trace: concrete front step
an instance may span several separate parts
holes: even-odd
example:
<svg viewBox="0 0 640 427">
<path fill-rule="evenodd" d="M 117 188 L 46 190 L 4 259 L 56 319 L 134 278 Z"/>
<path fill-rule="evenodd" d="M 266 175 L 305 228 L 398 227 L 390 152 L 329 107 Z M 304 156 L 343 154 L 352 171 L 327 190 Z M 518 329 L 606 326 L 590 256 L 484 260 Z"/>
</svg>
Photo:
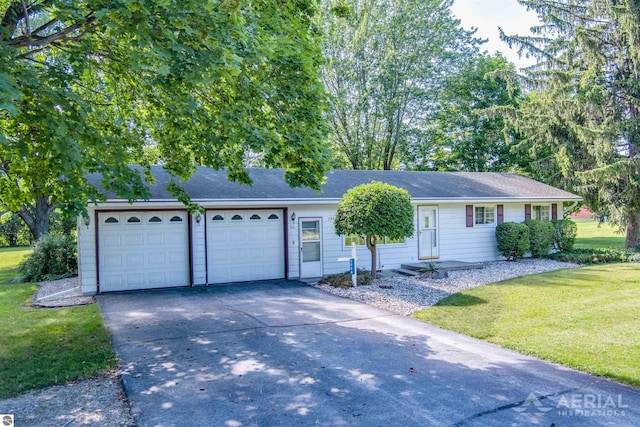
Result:
<svg viewBox="0 0 640 427">
<path fill-rule="evenodd" d="M 420 274 L 421 273 L 415 270 L 401 268 L 399 269 L 394 269 L 393 271 L 402 275 L 412 277 L 419 276 Z"/>
<path fill-rule="evenodd" d="M 429 270 L 429 264 L 435 264 L 438 270 L 447 271 L 465 270 L 474 269 L 483 269 L 483 263 L 473 263 L 457 261 L 430 262 L 426 261 L 420 261 L 422 262 L 413 263 L 401 264 L 401 269 L 422 272 Z"/>
</svg>

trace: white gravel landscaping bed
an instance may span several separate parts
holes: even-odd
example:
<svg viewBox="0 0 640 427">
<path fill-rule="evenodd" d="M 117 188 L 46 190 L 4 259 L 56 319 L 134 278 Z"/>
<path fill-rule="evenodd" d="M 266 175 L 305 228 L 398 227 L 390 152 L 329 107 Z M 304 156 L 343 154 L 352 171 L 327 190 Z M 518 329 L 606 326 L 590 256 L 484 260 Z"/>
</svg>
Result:
<svg viewBox="0 0 640 427">
<path fill-rule="evenodd" d="M 449 271 L 449 278 L 434 280 L 419 276 L 413 277 L 383 276 L 377 279 L 368 285 L 355 288 L 337 288 L 323 284 L 314 285 L 329 293 L 363 302 L 401 315 L 408 316 L 419 309 L 436 304 L 440 300 L 450 295 L 467 289 L 516 277 L 563 269 L 580 267 L 578 264 L 567 263 L 544 259 L 528 259 L 515 262 L 500 261 L 484 263 L 484 269 Z"/>
</svg>

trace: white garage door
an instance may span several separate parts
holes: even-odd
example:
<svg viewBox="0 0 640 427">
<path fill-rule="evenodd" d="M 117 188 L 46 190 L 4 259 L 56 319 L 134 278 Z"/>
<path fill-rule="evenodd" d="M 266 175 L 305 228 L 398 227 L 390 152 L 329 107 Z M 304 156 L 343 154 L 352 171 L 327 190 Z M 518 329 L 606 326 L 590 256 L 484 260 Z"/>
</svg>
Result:
<svg viewBox="0 0 640 427">
<path fill-rule="evenodd" d="M 207 252 L 208 284 L 259 280 L 277 279 L 285 277 L 284 232 L 284 216 L 282 210 L 236 210 L 232 211 L 207 211 Z"/>
<path fill-rule="evenodd" d="M 188 217 L 186 212 L 175 211 L 175 212 L 119 212 L 100 213 L 98 217 L 99 273 L 100 288 L 101 292 L 182 286 L 189 286 L 189 260 Z"/>
</svg>

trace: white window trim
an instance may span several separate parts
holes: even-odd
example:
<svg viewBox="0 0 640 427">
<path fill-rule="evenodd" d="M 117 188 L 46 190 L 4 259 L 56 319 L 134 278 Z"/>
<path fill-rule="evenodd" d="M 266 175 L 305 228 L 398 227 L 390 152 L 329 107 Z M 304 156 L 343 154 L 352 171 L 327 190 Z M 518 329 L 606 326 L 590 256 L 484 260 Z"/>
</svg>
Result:
<svg viewBox="0 0 640 427">
<path fill-rule="evenodd" d="M 483 204 L 481 205 L 473 205 L 473 227 L 496 227 L 497 225 L 498 217 L 497 219 L 498 212 L 497 205 L 490 205 Z M 488 208 L 492 208 L 494 213 L 493 223 L 480 223 L 480 224 L 476 222 L 476 208 L 481 208 L 479 207 Z"/>
<path fill-rule="evenodd" d="M 531 207 L 531 219 L 536 219 L 534 216 L 535 207 L 547 207 L 548 209 L 548 217 L 546 220 L 550 221 L 552 218 L 552 205 L 550 204 L 543 204 L 537 203 L 539 204 L 532 204 Z"/>
<path fill-rule="evenodd" d="M 378 243 L 377 246 L 392 247 L 407 246 L 407 238 L 405 238 L 403 242 L 399 243 Z M 351 249 L 351 245 L 347 245 L 345 241 L 347 236 L 343 235 L 341 238 L 342 242 L 343 250 Z M 366 248 L 366 243 L 361 245 L 356 245 L 357 248 Z"/>
</svg>

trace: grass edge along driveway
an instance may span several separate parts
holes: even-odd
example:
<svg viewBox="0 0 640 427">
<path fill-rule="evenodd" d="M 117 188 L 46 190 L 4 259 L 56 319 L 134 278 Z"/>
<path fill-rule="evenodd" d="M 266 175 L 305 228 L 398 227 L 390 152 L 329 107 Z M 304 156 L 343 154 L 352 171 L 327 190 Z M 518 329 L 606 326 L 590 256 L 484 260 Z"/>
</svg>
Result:
<svg viewBox="0 0 640 427">
<path fill-rule="evenodd" d="M 111 347 L 111 340 L 104 326 L 97 304 L 64 308 L 48 309 L 30 307 L 32 294 L 37 290 L 36 284 L 7 284 L 16 275 L 15 268 L 20 261 L 30 250 L 26 248 L 12 249 L 0 249 L 0 362 L 0 398 L 12 397 L 29 390 L 63 383 L 80 378 L 93 376 L 117 366 L 116 358 Z"/>
<path fill-rule="evenodd" d="M 637 312 L 640 299 L 640 264 L 608 264 L 521 277 L 480 287 L 452 295 L 436 305 L 414 313 L 414 317 L 438 326 L 488 341 L 513 350 L 567 366 L 588 373 L 609 378 L 640 387 L 640 317 Z"/>
</svg>

